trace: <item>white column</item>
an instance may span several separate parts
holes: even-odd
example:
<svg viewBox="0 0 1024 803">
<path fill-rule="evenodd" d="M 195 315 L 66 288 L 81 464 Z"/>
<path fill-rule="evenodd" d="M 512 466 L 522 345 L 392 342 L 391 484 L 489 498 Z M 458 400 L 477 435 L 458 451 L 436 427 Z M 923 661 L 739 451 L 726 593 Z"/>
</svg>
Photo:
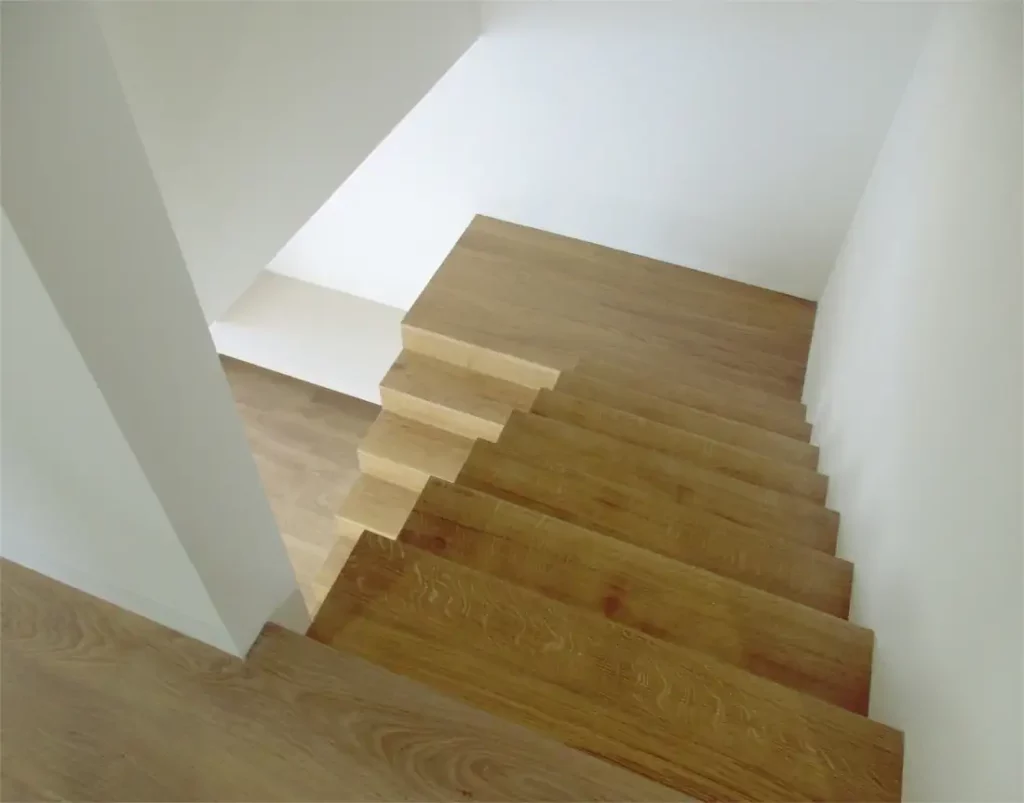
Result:
<svg viewBox="0 0 1024 803">
<path fill-rule="evenodd" d="M 2 4 L 2 204 L 34 269 L 190 561 L 238 653 L 246 651 L 265 622 L 286 601 L 295 601 L 298 589 L 251 456 L 197 298 L 91 4 L 75 2 Z"/>
</svg>

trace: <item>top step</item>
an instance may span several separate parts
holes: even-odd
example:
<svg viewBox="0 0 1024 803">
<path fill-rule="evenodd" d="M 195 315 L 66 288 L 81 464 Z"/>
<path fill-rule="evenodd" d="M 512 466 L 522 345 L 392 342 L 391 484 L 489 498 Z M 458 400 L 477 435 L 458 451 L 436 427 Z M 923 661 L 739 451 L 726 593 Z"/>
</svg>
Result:
<svg viewBox="0 0 1024 803">
<path fill-rule="evenodd" d="M 814 315 L 814 303 L 711 275 L 479 216 L 473 221 L 403 322 L 407 347 L 420 349 L 413 341 L 443 339 L 458 352 L 451 361 L 466 364 L 467 354 L 480 348 L 486 361 L 501 363 L 500 354 L 513 359 L 496 366 L 494 375 L 524 384 L 528 373 L 539 388 L 584 356 L 619 364 L 680 365 L 791 401 L 799 398 Z"/>
</svg>

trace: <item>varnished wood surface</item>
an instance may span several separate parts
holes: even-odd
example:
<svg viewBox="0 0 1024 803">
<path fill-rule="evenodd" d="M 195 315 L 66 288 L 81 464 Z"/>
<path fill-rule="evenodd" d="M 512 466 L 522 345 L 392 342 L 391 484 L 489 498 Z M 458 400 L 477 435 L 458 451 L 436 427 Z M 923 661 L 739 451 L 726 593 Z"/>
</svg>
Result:
<svg viewBox="0 0 1024 803">
<path fill-rule="evenodd" d="M 538 733 L 473 708 L 344 652 L 328 649 L 307 638 L 268 625 L 246 663 L 8 562 L 0 563 L 3 629 L 0 794 L 3 800 L 162 801 L 483 801 L 680 800 L 679 794 L 628 771 L 570 749 Z"/>
<path fill-rule="evenodd" d="M 549 467 L 564 466 L 665 495 L 676 502 L 703 509 L 736 522 L 814 546 L 825 542 L 834 543 L 838 527 L 838 515 L 819 504 L 748 483 L 661 453 L 627 444 L 614 438 L 559 421 L 516 411 L 511 417 L 498 442 L 503 451 L 538 466 Z"/>
<path fill-rule="evenodd" d="M 777 460 L 815 470 L 819 461 L 818 448 L 803 440 L 785 435 L 745 422 L 638 391 L 627 382 L 606 382 L 577 371 L 567 371 L 560 376 L 554 389 L 581 398 L 587 399 L 664 424 L 698 434 L 711 439 L 752 451 Z"/>
<path fill-rule="evenodd" d="M 806 409 L 802 403 L 786 400 L 717 380 L 672 362 L 659 368 L 637 364 L 618 364 L 592 359 L 583 359 L 570 368 L 574 373 L 625 386 L 635 390 L 786 435 L 809 443 L 811 426 L 806 420 Z"/>
<path fill-rule="evenodd" d="M 396 537 L 401 530 L 418 497 L 418 492 L 403 486 L 392 484 L 372 475 L 361 474 L 349 492 L 338 512 L 339 518 L 357 526 L 360 532 L 365 529 L 387 537 Z"/>
<path fill-rule="evenodd" d="M 234 397 L 263 485 L 308 608 L 314 612 L 322 595 L 316 579 L 339 538 L 335 514 L 359 475 L 357 446 L 380 411 L 379 406 L 222 356 L 222 365 Z"/>
<path fill-rule="evenodd" d="M 536 390 L 410 351 L 402 351 L 381 383 L 382 401 L 384 408 L 396 414 L 470 438 L 497 439 L 513 409 L 530 409 L 536 395 Z"/>
<path fill-rule="evenodd" d="M 406 545 L 364 533 L 309 632 L 317 639 L 355 653 L 510 720 L 552 735 L 568 745 L 631 768 L 701 799 L 830 800 L 898 800 L 902 762 L 902 734 L 865 718 L 698 653 L 654 639 L 638 631 Z"/>
<path fill-rule="evenodd" d="M 660 452 L 746 482 L 823 504 L 827 495 L 828 479 L 813 470 L 791 465 L 749 450 L 723 443 L 689 431 L 683 430 L 560 391 L 540 391 L 530 411 L 540 416 L 561 421 L 613 437 L 624 443 Z"/>
<path fill-rule="evenodd" d="M 359 447 L 360 466 L 364 472 L 389 482 L 419 491 L 430 476 L 453 480 L 457 475 L 469 453 L 474 441 L 444 430 L 393 414 L 384 409 L 373 423 Z"/>
<path fill-rule="evenodd" d="M 867 713 L 873 640 L 871 631 L 653 552 L 483 493 L 434 479 L 428 483 L 398 540 L 645 632 L 651 636 L 684 646 L 861 714 Z"/>
<path fill-rule="evenodd" d="M 411 328 L 441 334 L 457 342 L 504 353 L 560 371 L 582 357 L 593 357 L 619 364 L 639 363 L 661 371 L 673 364 L 788 399 L 798 399 L 815 312 L 813 303 L 679 267 L 479 216 L 473 221 L 404 321 Z"/>
<path fill-rule="evenodd" d="M 842 618 L 848 615 L 852 586 L 853 565 L 824 552 L 780 537 L 774 537 L 697 508 L 675 504 L 671 499 L 567 467 L 546 468 L 514 459 L 491 444 L 477 444 L 459 476 L 459 483 L 581 526 L 609 535 L 637 546 Z"/>
</svg>

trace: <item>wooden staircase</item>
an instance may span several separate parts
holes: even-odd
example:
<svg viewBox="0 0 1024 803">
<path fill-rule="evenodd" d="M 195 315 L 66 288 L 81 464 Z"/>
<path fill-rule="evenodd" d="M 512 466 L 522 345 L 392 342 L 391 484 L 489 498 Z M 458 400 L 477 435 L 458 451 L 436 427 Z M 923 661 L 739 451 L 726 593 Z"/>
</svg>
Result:
<svg viewBox="0 0 1024 803">
<path fill-rule="evenodd" d="M 362 475 L 339 514 L 345 528 L 363 531 L 309 631 L 312 637 L 695 798 L 713 800 L 895 800 L 900 798 L 903 734 L 867 718 L 874 634 L 848 621 L 853 566 L 835 555 L 838 515 L 826 507 L 827 479 L 816 471 L 817 455 L 799 398 L 815 309 L 810 302 L 539 231 L 477 217 L 402 324 L 405 349 L 381 384 L 383 410 L 359 448 Z"/>
</svg>

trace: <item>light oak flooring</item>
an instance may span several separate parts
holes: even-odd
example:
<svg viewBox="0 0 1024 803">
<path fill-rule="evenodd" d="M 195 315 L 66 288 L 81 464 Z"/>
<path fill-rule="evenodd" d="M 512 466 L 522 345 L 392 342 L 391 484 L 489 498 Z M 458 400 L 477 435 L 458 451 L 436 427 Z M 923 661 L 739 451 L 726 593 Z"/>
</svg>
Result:
<svg viewBox="0 0 1024 803">
<path fill-rule="evenodd" d="M 265 490 L 308 608 L 314 613 L 341 566 L 338 553 L 359 534 L 343 531 L 337 519 L 338 511 L 359 474 L 357 446 L 380 411 L 379 406 L 223 356 L 222 363 L 240 414 Z"/>
<path fill-rule="evenodd" d="M 647 779 L 562 745 L 549 738 L 446 697 L 345 652 L 337 651 L 269 624 L 244 662 L 10 562 L 0 560 L 2 622 L 0 799 L 7 801 L 69 800 L 84 801 L 653 801 L 680 800 L 681 796 Z"/>
</svg>

